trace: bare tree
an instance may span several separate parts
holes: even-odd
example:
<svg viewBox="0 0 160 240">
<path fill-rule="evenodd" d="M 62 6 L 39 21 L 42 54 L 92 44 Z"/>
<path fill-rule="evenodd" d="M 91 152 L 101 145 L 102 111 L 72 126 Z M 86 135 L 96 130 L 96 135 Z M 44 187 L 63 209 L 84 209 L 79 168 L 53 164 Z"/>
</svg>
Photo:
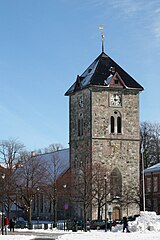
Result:
<svg viewBox="0 0 160 240">
<path fill-rule="evenodd" d="M 37 153 L 35 154 L 39 155 L 47 153 L 55 152 L 59 150 L 62 150 L 63 148 L 63 146 L 59 143 L 55 143 L 51 144 L 47 147 L 32 151 L 34 152 L 32 153 Z"/>
<path fill-rule="evenodd" d="M 154 144 L 152 145 L 154 145 L 155 153 L 155 159 L 156 163 L 159 163 L 160 161 L 160 124 L 158 123 L 154 123 L 156 124 L 153 124 L 152 128 L 153 136 L 153 140 Z"/>
<path fill-rule="evenodd" d="M 32 202 L 34 197 L 37 193 L 37 188 L 41 188 L 45 185 L 47 185 L 47 171 L 44 163 L 40 156 L 31 157 L 30 153 L 26 152 L 25 151 L 21 157 L 21 163 L 23 163 L 20 168 L 17 169 L 15 175 L 16 173 L 17 188 L 19 189 L 18 194 L 18 203 L 20 207 L 24 209 L 27 215 L 28 222 L 29 224 L 31 223 L 32 215 Z"/>
<path fill-rule="evenodd" d="M 16 181 L 14 173 L 19 164 L 20 156 L 21 153 L 24 149 L 24 145 L 21 143 L 16 139 L 10 139 L 8 140 L 2 140 L 0 143 L 0 159 L 3 164 L 4 162 L 5 168 L 5 209 L 7 212 L 8 217 L 9 217 L 11 205 L 13 204 L 15 197 L 16 186 L 15 181 Z"/>
<path fill-rule="evenodd" d="M 49 153 L 57 151 L 63 149 L 63 146 L 61 144 L 57 143 L 55 144 L 50 144 L 48 147 L 44 148 L 44 153 Z"/>
<path fill-rule="evenodd" d="M 92 167 L 92 186 L 93 202 L 93 206 L 97 208 L 97 220 L 101 220 L 102 218 L 103 208 L 105 204 L 105 201 L 110 192 L 110 176 L 108 171 L 104 164 L 98 163 L 94 163 Z"/>
<path fill-rule="evenodd" d="M 160 124 L 158 123 L 143 122 L 142 124 L 141 122 L 141 127 L 140 131 L 141 137 L 141 148 L 143 148 L 144 166 L 146 168 L 151 166 L 155 164 L 160 162 Z"/>
<path fill-rule="evenodd" d="M 140 203 L 141 194 L 140 196 L 139 186 L 138 182 L 131 180 L 129 181 L 124 183 L 123 188 L 123 195 L 121 197 L 119 201 L 121 202 L 121 206 L 125 207 L 127 210 L 127 215 L 129 215 L 128 209 L 129 211 L 129 206 L 133 204 L 137 204 L 139 207 L 141 202 Z"/>
<path fill-rule="evenodd" d="M 140 192 L 143 193 L 143 177 L 142 173 L 143 169 L 142 168 L 142 164 L 144 164 L 144 168 L 147 168 L 155 164 L 160 162 L 160 124 L 158 123 L 143 122 L 142 124 L 141 122 L 141 127 L 140 131 L 141 137 L 141 151 L 140 172 Z M 143 194 L 141 194 L 141 203 L 140 205 L 142 210 L 143 204 Z M 143 160 L 142 157 L 142 151 L 143 153 Z"/>
<path fill-rule="evenodd" d="M 56 224 L 57 220 L 57 204 L 59 192 L 59 189 L 57 185 L 57 182 L 60 175 L 63 174 L 63 171 L 66 170 L 66 164 L 65 159 L 63 159 L 60 153 L 60 151 L 53 151 L 55 152 L 48 153 L 47 156 L 48 161 L 46 162 L 46 166 L 48 178 L 48 187 L 43 190 L 47 193 L 46 194 L 51 202 L 53 207 L 51 210 L 52 214 L 51 218 L 53 219 L 54 224 Z M 51 146 L 55 149 L 56 149 L 55 146 Z"/>
<path fill-rule="evenodd" d="M 81 159 L 83 160 L 79 163 L 80 165 L 78 169 L 77 168 L 78 173 L 73 175 L 72 176 L 72 181 L 73 187 L 72 185 L 73 191 L 73 198 L 74 204 L 80 204 L 82 209 L 83 209 L 84 230 L 85 231 L 87 231 L 87 219 L 90 217 L 89 214 L 92 202 L 93 197 L 92 194 L 92 172 L 91 165 L 88 160 L 87 155 L 86 157 L 84 153 Z"/>
<path fill-rule="evenodd" d="M 18 164 L 20 155 L 23 150 L 24 150 L 25 146 L 16 139 L 12 139 L 8 140 L 2 140 L 0 143 L 0 160 L 6 164 L 7 169 L 14 169 L 17 165 Z"/>
</svg>

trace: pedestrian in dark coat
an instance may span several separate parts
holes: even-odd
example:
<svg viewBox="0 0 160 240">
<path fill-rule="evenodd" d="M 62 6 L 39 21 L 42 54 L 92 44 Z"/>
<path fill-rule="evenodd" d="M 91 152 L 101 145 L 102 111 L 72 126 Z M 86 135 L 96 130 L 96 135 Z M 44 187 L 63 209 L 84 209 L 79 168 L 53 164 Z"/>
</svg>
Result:
<svg viewBox="0 0 160 240">
<path fill-rule="evenodd" d="M 130 232 L 128 228 L 128 221 L 126 216 L 124 217 L 123 218 L 123 233 L 126 229 L 126 232 Z"/>
<path fill-rule="evenodd" d="M 15 220 L 13 217 L 12 220 L 11 218 L 9 223 L 10 231 L 12 231 L 12 228 L 14 233 Z"/>
</svg>

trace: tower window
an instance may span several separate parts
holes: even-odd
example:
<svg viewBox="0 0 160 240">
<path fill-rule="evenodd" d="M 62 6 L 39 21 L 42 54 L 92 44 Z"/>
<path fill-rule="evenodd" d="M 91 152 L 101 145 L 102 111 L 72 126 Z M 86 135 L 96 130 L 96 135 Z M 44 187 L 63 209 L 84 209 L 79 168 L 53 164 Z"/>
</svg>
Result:
<svg viewBox="0 0 160 240">
<path fill-rule="evenodd" d="M 81 134 L 83 137 L 83 117 L 81 120 Z"/>
<path fill-rule="evenodd" d="M 112 116 L 110 118 L 110 133 L 113 134 L 121 134 L 122 132 L 122 120 L 121 113 L 118 111 L 114 111 Z"/>
<path fill-rule="evenodd" d="M 121 117 L 119 115 L 117 118 L 117 133 L 121 133 Z"/>
<path fill-rule="evenodd" d="M 114 133 L 114 129 L 115 127 L 114 124 L 115 126 L 114 122 L 114 118 L 115 117 L 111 116 L 111 133 Z"/>
<path fill-rule="evenodd" d="M 80 119 L 78 119 L 78 136 L 80 136 Z"/>
<path fill-rule="evenodd" d="M 83 124 L 84 126 L 83 119 L 83 114 L 80 114 L 78 120 L 78 136 L 83 136 Z"/>
</svg>

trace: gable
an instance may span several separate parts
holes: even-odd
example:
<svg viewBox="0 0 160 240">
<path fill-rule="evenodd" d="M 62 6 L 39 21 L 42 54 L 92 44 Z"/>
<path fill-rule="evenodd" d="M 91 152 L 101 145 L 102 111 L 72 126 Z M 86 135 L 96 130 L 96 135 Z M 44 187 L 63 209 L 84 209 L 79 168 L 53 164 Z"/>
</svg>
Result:
<svg viewBox="0 0 160 240">
<path fill-rule="evenodd" d="M 113 88 L 126 88 L 126 86 L 124 82 L 118 73 L 116 72 L 113 76 L 112 72 L 108 78 L 107 77 L 106 84 L 107 86 Z"/>
</svg>

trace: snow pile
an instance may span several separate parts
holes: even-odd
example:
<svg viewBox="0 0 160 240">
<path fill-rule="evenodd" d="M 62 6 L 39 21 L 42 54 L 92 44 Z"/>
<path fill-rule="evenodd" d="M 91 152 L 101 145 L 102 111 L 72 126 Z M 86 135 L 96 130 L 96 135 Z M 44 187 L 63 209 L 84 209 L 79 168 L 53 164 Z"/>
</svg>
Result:
<svg viewBox="0 0 160 240">
<path fill-rule="evenodd" d="M 160 216 L 156 215 L 156 213 L 154 212 L 150 212 L 144 211 L 146 212 L 141 212 L 139 217 L 137 217 L 135 221 L 129 223 L 129 227 L 132 232 L 139 231 L 153 231 L 157 232 L 160 231 Z"/>
<path fill-rule="evenodd" d="M 154 212 L 150 212 L 144 211 L 146 212 L 141 212 L 139 217 L 137 217 L 135 221 L 129 221 L 128 223 L 130 232 L 140 232 L 149 231 L 160 232 L 160 215 L 156 215 L 156 213 Z M 114 227 L 112 227 L 112 232 L 118 232 L 122 231 L 123 227 L 123 224 L 119 225 L 119 224 Z"/>
</svg>

